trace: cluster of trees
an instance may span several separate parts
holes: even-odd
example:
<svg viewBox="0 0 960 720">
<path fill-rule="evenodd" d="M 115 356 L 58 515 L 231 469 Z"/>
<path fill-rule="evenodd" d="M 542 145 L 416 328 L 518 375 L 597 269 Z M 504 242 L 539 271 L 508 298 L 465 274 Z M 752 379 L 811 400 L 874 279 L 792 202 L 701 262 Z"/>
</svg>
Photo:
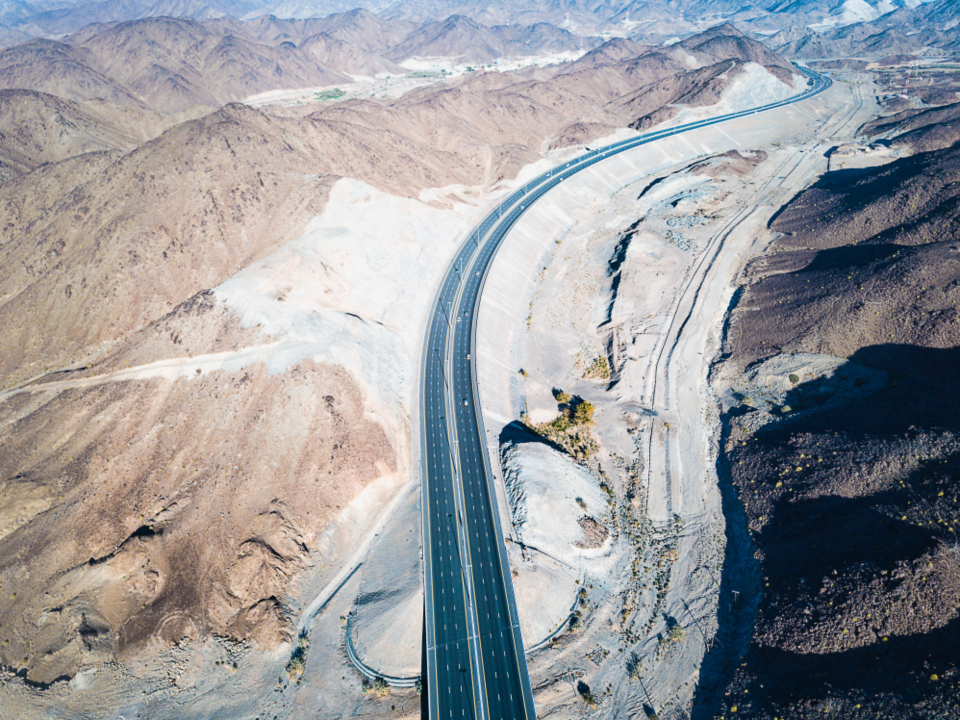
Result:
<svg viewBox="0 0 960 720">
<path fill-rule="evenodd" d="M 590 429 L 594 422 L 595 406 L 589 402 L 560 390 L 555 390 L 554 394 L 561 414 L 549 423 L 530 423 L 526 417 L 521 418 L 532 430 L 563 448 L 575 458 L 583 460 L 599 451 L 599 446 Z"/>
<path fill-rule="evenodd" d="M 593 404 L 578 397 L 571 397 L 571 395 L 561 390 L 555 390 L 554 395 L 561 413 L 560 417 L 554 421 L 556 423 L 562 419 L 566 420 L 567 426 L 574 425 L 581 426 L 593 424 L 593 417 L 595 408 Z"/>
</svg>

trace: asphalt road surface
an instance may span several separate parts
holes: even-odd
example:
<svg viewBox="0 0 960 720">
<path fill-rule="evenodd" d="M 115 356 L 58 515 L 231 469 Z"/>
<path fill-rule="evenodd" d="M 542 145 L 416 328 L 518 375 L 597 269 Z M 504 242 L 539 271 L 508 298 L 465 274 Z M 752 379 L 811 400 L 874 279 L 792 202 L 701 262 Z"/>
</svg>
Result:
<svg viewBox="0 0 960 720">
<path fill-rule="evenodd" d="M 427 712 L 431 720 L 471 719 L 516 720 L 536 717 L 520 631 L 511 577 L 506 555 L 477 397 L 475 354 L 476 319 L 484 279 L 500 243 L 521 214 L 535 201 L 566 178 L 614 154 L 665 137 L 808 99 L 829 87 L 833 81 L 799 67 L 812 81 L 806 92 L 781 102 L 635 137 L 588 152 L 528 182 L 498 205 L 472 232 L 452 262 L 437 293 L 423 349 L 420 405 L 424 551 L 426 674 Z"/>
</svg>

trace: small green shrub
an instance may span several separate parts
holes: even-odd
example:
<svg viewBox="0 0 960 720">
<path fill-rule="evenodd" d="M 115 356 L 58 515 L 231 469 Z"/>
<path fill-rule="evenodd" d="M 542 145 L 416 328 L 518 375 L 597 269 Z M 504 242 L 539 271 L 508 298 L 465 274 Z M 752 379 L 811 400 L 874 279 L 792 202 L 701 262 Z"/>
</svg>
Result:
<svg viewBox="0 0 960 720">
<path fill-rule="evenodd" d="M 669 628 L 668 637 L 671 642 L 681 642 L 685 637 L 685 630 L 679 623 L 675 623 Z"/>
<path fill-rule="evenodd" d="M 598 703 L 589 686 L 584 681 L 578 681 L 577 687 L 577 691 L 584 703 L 591 708 L 597 708 Z"/>
<path fill-rule="evenodd" d="M 589 401 L 582 401 L 574 408 L 574 420 L 577 425 L 588 425 L 593 424 L 593 417 L 595 410 L 594 406 Z"/>
<path fill-rule="evenodd" d="M 521 420 L 533 431 L 560 446 L 577 459 L 587 459 L 599 451 L 599 445 L 589 428 L 593 423 L 594 406 L 589 402 L 581 400 L 575 405 L 568 404 L 563 406 L 561 414 L 550 423 L 531 423 L 525 414 L 521 414 Z M 570 403 L 576 402 L 571 398 Z"/>
</svg>

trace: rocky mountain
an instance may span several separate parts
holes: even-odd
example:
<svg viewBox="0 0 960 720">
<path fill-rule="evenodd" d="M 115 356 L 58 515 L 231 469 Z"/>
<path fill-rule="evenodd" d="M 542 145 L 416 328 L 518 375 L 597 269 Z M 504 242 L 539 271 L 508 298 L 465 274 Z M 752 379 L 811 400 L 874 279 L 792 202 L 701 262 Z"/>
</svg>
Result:
<svg viewBox="0 0 960 720">
<path fill-rule="evenodd" d="M 414 23 L 395 21 L 387 21 L 371 12 L 360 7 L 347 12 L 334 14 L 319 18 L 297 19 L 283 19 L 270 14 L 236 25 L 256 40 L 270 44 L 278 44 L 282 42 L 291 42 L 297 45 L 312 36 L 323 34 L 368 52 L 382 54 L 401 42 L 418 26 Z"/>
<path fill-rule="evenodd" d="M 954 50 L 958 48 L 957 40 L 951 32 L 960 22 L 960 11 L 951 0 L 934 0 L 928 3 L 904 5 L 874 17 L 864 17 L 860 21 L 836 27 L 799 28 L 795 26 L 774 35 L 766 42 L 779 53 L 796 58 L 861 57 L 878 57 L 915 53 L 927 48 Z"/>
<path fill-rule="evenodd" d="M 410 72 L 396 63 L 379 54 L 367 51 L 356 46 L 333 37 L 327 33 L 320 33 L 309 37 L 300 43 L 299 47 L 317 62 L 321 67 L 336 68 L 340 72 L 355 76 L 375 76 L 381 74 L 403 75 Z"/>
<path fill-rule="evenodd" d="M 545 52 L 574 51 L 581 47 L 581 40 L 563 30 L 542 23 L 534 26 L 506 26 L 486 27 L 463 15 L 453 15 L 442 21 L 425 23 L 388 52 L 389 58 L 400 61 L 413 57 L 444 57 L 455 58 L 460 62 L 477 63 L 488 62 L 501 58 L 535 55 Z"/>
<path fill-rule="evenodd" d="M 576 61 L 577 69 L 593 66 L 598 66 L 616 63 L 637 57 L 654 49 L 626 38 L 614 38 L 590 51 Z"/>
<path fill-rule="evenodd" d="M 25 43 L 32 39 L 31 35 L 4 26 L 0 26 L 0 48 L 4 48 L 15 45 Z"/>
<path fill-rule="evenodd" d="M 604 33 L 628 34 L 648 43 L 695 33 L 723 21 L 735 22 L 746 31 L 766 35 L 791 27 L 811 27 L 822 31 L 904 13 L 905 18 L 922 6 L 921 0 L 758 0 L 747 5 L 731 0 L 708 2 L 701 0 L 619 0 L 609 3 L 585 3 L 578 0 L 538 0 L 534 2 L 479 2 L 475 0 L 400 0 L 386 4 L 369 0 L 273 0 L 259 4 L 248 0 L 123 0 L 119 2 L 43 0 L 29 3 L 13 2 L 0 16 L 0 31 L 5 27 L 12 43 L 15 33 L 54 38 L 77 31 L 92 23 L 123 22 L 150 17 L 168 16 L 207 20 L 225 17 L 246 20 L 268 16 L 304 20 L 356 13 L 376 14 L 399 29 L 406 24 L 440 23 L 453 16 L 465 16 L 484 26 L 547 24 L 586 36 Z M 928 18 L 944 32 L 956 18 L 950 2 L 938 1 L 943 7 Z M 363 48 L 382 53 L 389 45 Z M 395 38 L 389 46 L 397 45 L 403 38 Z M 338 38 L 357 45 L 356 39 Z"/>
<path fill-rule="evenodd" d="M 486 27 L 460 15 L 420 26 L 402 21 L 388 21 L 360 9 L 319 19 L 294 20 L 267 16 L 244 22 L 224 17 L 202 23 L 192 19 L 165 17 L 89 26 L 59 41 L 35 40 L 0 52 L 0 88 L 36 89 L 78 102 L 101 98 L 115 104 L 139 105 L 175 114 L 196 106 L 210 108 L 271 89 L 332 86 L 352 82 L 350 76 L 406 73 L 397 63 L 414 56 L 459 58 L 463 62 L 488 62 L 500 58 L 579 50 L 597 44 L 596 38 L 584 40 L 548 25 Z"/>
<path fill-rule="evenodd" d="M 322 19 L 323 32 L 337 39 L 371 52 L 383 54 L 403 41 L 411 32 L 417 28 L 417 24 L 395 20 L 387 20 L 367 10 L 355 9 L 348 12 L 328 16 Z"/>
<path fill-rule="evenodd" d="M 55 38 L 76 32 L 91 24 L 103 24 L 155 17 L 178 17 L 202 20 L 223 17 L 241 17 L 256 10 L 259 5 L 251 0 L 159 0 L 155 2 L 148 0 L 120 0 L 116 2 L 95 1 L 91 2 L 43 2 L 30 5 L 34 10 L 46 6 L 45 10 L 24 13 L 15 18 L 9 16 L 2 22 L 30 35 Z"/>
<path fill-rule="evenodd" d="M 15 89 L 35 89 L 70 100 L 84 100 L 92 98 L 100 98 L 118 104 L 142 104 L 139 100 L 114 80 L 95 67 L 95 60 L 91 52 L 83 48 L 64 43 L 46 40 L 36 40 L 0 51 L 0 87 Z"/>
<path fill-rule="evenodd" d="M 112 150 L 133 150 L 139 143 L 139 139 L 75 103 L 47 94 L 24 90 L 0 90 L 0 184 L 14 177 L 31 171 L 44 164 L 59 162 L 82 154 Z"/>
<path fill-rule="evenodd" d="M 723 700 L 749 716 L 811 717 L 825 710 L 847 718 L 863 714 L 885 719 L 957 714 L 957 658 L 946 649 L 960 642 L 960 573 L 954 553 L 960 429 L 953 399 L 960 388 L 958 372 L 960 269 L 957 249 L 960 149 L 956 146 L 955 107 L 882 119 L 865 130 L 898 133 L 891 140 L 916 148 L 917 133 L 953 142 L 873 169 L 832 171 L 788 204 L 770 226 L 784 235 L 745 271 L 742 292 L 727 331 L 727 350 L 742 378 L 756 378 L 757 385 L 744 384 L 731 404 L 724 463 L 745 507 L 758 561 L 753 584 L 760 599 L 750 647 Z M 770 388 L 784 397 L 771 401 Z"/>
<path fill-rule="evenodd" d="M 911 110 L 880 118 L 865 125 L 861 130 L 862 134 L 877 138 L 896 146 L 906 146 L 913 152 L 923 152 L 948 148 L 960 141 L 960 103 L 954 103 L 949 105 L 921 110 Z"/>
<path fill-rule="evenodd" d="M 695 107 L 717 103 L 731 80 L 737 76 L 740 68 L 735 61 L 728 60 L 687 72 L 670 75 L 639 90 L 617 101 L 617 112 L 623 117 L 629 118 L 630 128 L 645 130 L 673 117 L 679 112 L 678 106 L 690 106 Z"/>
<path fill-rule="evenodd" d="M 686 39 L 680 43 L 680 47 L 684 48 L 697 55 L 702 60 L 708 58 L 715 62 L 731 59 L 755 63 L 768 67 L 778 67 L 790 70 L 791 64 L 781 56 L 768 50 L 763 44 L 748 38 L 735 27 L 727 22 L 713 27 L 704 32 Z"/>
<path fill-rule="evenodd" d="M 507 42 L 514 43 L 529 49 L 530 54 L 565 52 L 574 51 L 578 49 L 589 49 L 601 43 L 598 38 L 590 37 L 574 36 L 568 31 L 547 23 L 540 22 L 529 25 L 515 24 L 495 26 L 491 28 Z"/>
<path fill-rule="evenodd" d="M 678 43 L 662 47 L 645 46 L 623 38 L 610 40 L 569 65 L 562 66 L 550 86 L 576 87 L 599 101 L 623 123 L 641 129 L 663 122 L 678 114 L 682 106 L 697 107 L 716 103 L 731 83 L 742 77 L 748 62 L 763 69 L 781 81 L 792 85 L 794 69 L 789 63 L 757 42 L 746 37 L 732 25 L 724 24 Z"/>
<path fill-rule="evenodd" d="M 64 42 L 38 40 L 0 52 L 0 87 L 36 89 L 76 101 L 102 98 L 117 104 L 138 104 L 170 112 L 179 112 L 194 106 L 213 107 L 269 89 L 280 87 L 324 86 L 349 81 L 346 75 L 324 68 L 310 52 L 287 45 L 266 45 L 240 35 L 218 33 L 192 19 L 154 18 L 92 29 Z"/>
</svg>

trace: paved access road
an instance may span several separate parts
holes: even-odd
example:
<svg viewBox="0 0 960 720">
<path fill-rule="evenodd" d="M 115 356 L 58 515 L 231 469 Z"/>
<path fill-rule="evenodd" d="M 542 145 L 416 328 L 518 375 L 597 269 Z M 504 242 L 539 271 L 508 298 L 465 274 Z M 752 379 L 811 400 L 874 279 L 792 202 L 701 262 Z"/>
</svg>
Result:
<svg viewBox="0 0 960 720">
<path fill-rule="evenodd" d="M 614 154 L 672 135 L 808 99 L 832 85 L 831 80 L 799 67 L 812 83 L 804 93 L 769 105 L 639 136 L 588 152 L 532 180 L 501 202 L 472 232 L 451 263 L 437 293 L 423 348 L 420 407 L 426 641 L 425 689 L 430 720 L 470 719 L 515 720 L 536 718 L 511 580 L 485 442 L 476 384 L 475 343 L 477 311 L 485 277 L 499 245 L 523 212 L 535 201 L 566 178 Z"/>
</svg>

